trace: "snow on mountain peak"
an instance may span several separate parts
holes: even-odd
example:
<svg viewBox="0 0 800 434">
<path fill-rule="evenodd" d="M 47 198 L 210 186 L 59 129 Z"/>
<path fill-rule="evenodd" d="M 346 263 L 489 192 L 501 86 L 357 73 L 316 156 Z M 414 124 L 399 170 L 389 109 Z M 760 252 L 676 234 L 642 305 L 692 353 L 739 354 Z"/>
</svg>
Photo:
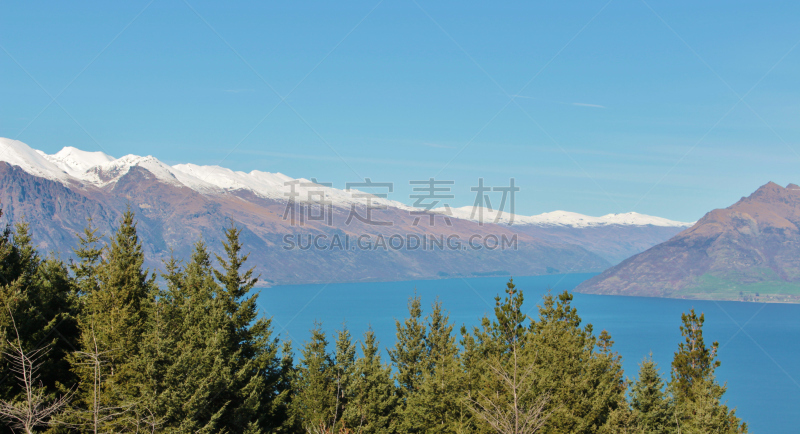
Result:
<svg viewBox="0 0 800 434">
<path fill-rule="evenodd" d="M 190 188 L 202 194 L 222 194 L 227 191 L 248 190 L 261 197 L 275 200 L 324 201 L 338 207 L 347 207 L 354 204 L 391 207 L 406 210 L 416 209 L 399 202 L 356 190 L 342 190 L 318 184 L 303 178 L 295 179 L 281 173 L 272 173 L 255 170 L 248 173 L 217 166 L 201 166 L 193 164 L 179 164 L 171 167 L 152 156 L 127 155 L 116 159 L 102 152 L 89 152 L 67 146 L 52 156 L 31 148 L 23 142 L 0 137 L 0 160 L 20 167 L 30 174 L 64 183 L 83 182 L 101 187 L 111 184 L 126 174 L 134 167 L 142 167 L 162 181 L 177 186 Z M 498 212 L 490 209 L 467 206 L 462 208 L 435 209 L 431 212 L 447 213 L 455 218 L 492 223 L 524 225 L 584 227 L 612 225 L 687 227 L 692 224 L 632 212 L 594 217 L 566 211 L 555 211 L 532 216 L 512 215 L 507 212 Z"/>
<path fill-rule="evenodd" d="M 247 189 L 255 191 L 263 190 L 264 185 L 260 185 L 245 172 L 235 171 L 219 166 L 201 166 L 193 164 L 180 164 L 171 167 L 176 171 L 183 173 L 207 184 L 211 184 L 224 190 L 230 190 Z M 203 185 L 186 185 L 192 188 L 203 188 Z"/>
<path fill-rule="evenodd" d="M 684 227 L 690 226 L 694 223 L 680 222 L 633 212 L 618 214 L 609 214 L 599 217 L 595 217 L 567 211 L 554 211 L 532 216 L 527 216 L 478 207 L 468 206 L 457 208 L 450 208 L 450 215 L 457 218 L 488 223 L 523 225 L 554 226 L 587 227 L 614 225 L 643 226 Z M 437 208 L 432 212 L 447 213 L 444 208 Z"/>
<path fill-rule="evenodd" d="M 134 167 L 141 167 L 152 173 L 155 177 L 164 182 L 178 186 L 184 186 L 199 190 L 210 191 L 216 191 L 213 185 L 196 178 L 193 176 L 174 169 L 152 156 L 139 156 L 130 154 L 117 159 L 106 162 L 92 167 L 82 174 L 81 179 L 92 183 L 99 186 L 110 184 L 126 174 Z"/>
<path fill-rule="evenodd" d="M 92 167 L 116 160 L 114 158 L 102 152 L 92 152 L 84 151 L 70 146 L 64 148 L 55 154 L 49 155 L 41 153 L 44 157 L 71 175 L 80 178 L 80 174 L 82 174 Z"/>
<path fill-rule="evenodd" d="M 172 167 L 176 172 L 180 172 L 226 191 L 248 190 L 263 198 L 278 200 L 287 200 L 291 198 L 298 202 L 309 202 L 318 203 L 322 201 L 337 206 L 349 206 L 354 203 L 365 204 L 367 200 L 363 192 L 355 190 L 346 191 L 315 183 L 310 180 L 302 178 L 295 179 L 281 173 L 272 173 L 255 170 L 248 173 L 240 171 L 236 171 L 218 166 L 201 166 L 193 164 L 179 164 Z M 369 197 L 370 204 L 374 206 L 387 206 L 403 209 L 410 209 L 405 205 L 399 202 L 383 198 Z M 191 188 L 198 189 L 197 185 L 186 184 Z"/>
<path fill-rule="evenodd" d="M 6 138 L 0 138 L 0 161 L 4 161 L 12 165 L 18 166 L 28 173 L 37 176 L 52 180 L 63 181 L 68 181 L 70 177 L 65 171 L 42 155 L 42 153 L 31 148 L 26 144 L 20 141 Z"/>
<path fill-rule="evenodd" d="M 690 226 L 694 224 L 694 222 L 680 222 L 654 216 L 646 215 L 634 212 L 627 212 L 629 213 L 613 214 L 608 214 L 598 218 L 609 224 L 638 225 L 647 225 L 671 227 L 677 227 Z"/>
</svg>

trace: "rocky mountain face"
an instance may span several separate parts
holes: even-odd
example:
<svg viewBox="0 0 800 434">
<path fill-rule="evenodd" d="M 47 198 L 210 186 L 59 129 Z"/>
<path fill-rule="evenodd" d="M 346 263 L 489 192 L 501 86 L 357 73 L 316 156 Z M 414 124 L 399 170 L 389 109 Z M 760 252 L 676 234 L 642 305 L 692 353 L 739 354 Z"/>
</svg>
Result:
<svg viewBox="0 0 800 434">
<path fill-rule="evenodd" d="M 129 207 L 135 212 L 149 267 L 158 270 L 169 255 L 187 259 L 195 242 L 202 239 L 213 252 L 220 253 L 223 230 L 233 222 L 242 230 L 242 238 L 251 254 L 249 263 L 255 266 L 264 284 L 309 283 L 503 275 L 529 275 L 571 272 L 599 272 L 626 256 L 658 243 L 679 231 L 685 224 L 631 213 L 594 218 L 572 213 L 519 217 L 520 224 L 482 224 L 454 213 L 449 219 L 437 213 L 420 216 L 411 213 L 416 210 L 401 203 L 353 190 L 345 191 L 276 173 L 235 171 L 215 166 L 167 165 L 154 158 L 130 155 L 116 159 L 105 154 L 68 148 L 50 156 L 17 141 L 0 138 L 0 204 L 5 222 L 28 221 L 39 248 L 68 259 L 88 218 L 108 238 L 115 229 L 122 213 Z M 302 199 L 315 195 L 325 199 L 322 203 Z M 369 213 L 371 221 L 361 221 Z M 384 226 L 374 222 L 391 222 Z"/>
<path fill-rule="evenodd" d="M 791 183 L 785 188 L 770 182 L 728 208 L 712 210 L 693 225 L 670 239 L 628 259 L 580 285 L 576 291 L 590 293 L 647 296 L 774 301 L 800 301 L 800 187 Z"/>
</svg>

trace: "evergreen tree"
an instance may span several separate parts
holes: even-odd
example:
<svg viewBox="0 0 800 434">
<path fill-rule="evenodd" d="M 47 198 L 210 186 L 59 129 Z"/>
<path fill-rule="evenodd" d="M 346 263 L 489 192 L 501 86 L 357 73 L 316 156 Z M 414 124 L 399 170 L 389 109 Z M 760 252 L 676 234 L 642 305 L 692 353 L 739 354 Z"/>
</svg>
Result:
<svg viewBox="0 0 800 434">
<path fill-rule="evenodd" d="M 735 416 L 735 410 L 729 410 L 727 406 L 720 401 L 725 392 L 726 388 L 717 384 L 712 374 L 709 378 L 694 382 L 691 390 L 692 400 L 678 402 L 678 417 L 680 432 L 689 434 L 712 433 L 736 434 L 748 432 L 747 425 Z"/>
<path fill-rule="evenodd" d="M 73 251 L 78 260 L 77 262 L 71 260 L 70 267 L 73 274 L 75 282 L 82 296 L 95 293 L 99 287 L 99 265 L 101 261 L 104 248 L 100 243 L 102 239 L 98 234 L 98 229 L 92 226 L 92 220 L 88 219 L 82 234 L 77 234 L 79 245 Z"/>
<path fill-rule="evenodd" d="M 713 342 L 710 348 L 705 345 L 703 335 L 704 313 L 697 316 L 693 308 L 688 314 L 682 314 L 682 325 L 680 329 L 685 341 L 680 344 L 672 363 L 672 377 L 669 387 L 676 401 L 678 415 L 678 424 L 681 432 L 709 432 L 732 433 L 747 432 L 747 425 L 735 416 L 735 410 L 729 411 L 727 406 L 720 401 L 726 390 L 726 386 L 717 384 L 714 375 L 715 369 L 720 366 L 720 361 L 716 360 L 717 351 L 719 346 L 718 342 Z"/>
<path fill-rule="evenodd" d="M 542 373 L 537 351 L 533 349 L 531 328 L 524 325 L 528 318 L 522 311 L 523 295 L 510 279 L 506 287 L 506 297 L 502 300 L 498 295 L 495 299 L 495 319 L 490 321 L 486 316 L 482 321 L 482 330 L 475 328 L 473 339 L 463 339 L 468 344 L 465 348 L 465 357 L 473 358 L 472 369 L 477 373 L 471 381 L 476 385 L 468 390 L 466 400 L 475 416 L 472 422 L 478 432 L 492 432 L 522 434 L 538 432 L 551 414 L 546 408 L 550 400 L 550 392 L 541 388 L 537 376 Z"/>
<path fill-rule="evenodd" d="M 531 323 L 532 338 L 526 345 L 532 346 L 528 353 L 532 355 L 538 368 L 534 375 L 539 392 L 551 395 L 548 410 L 553 412 L 542 431 L 548 433 L 595 433 L 607 422 L 611 412 L 624 400 L 625 387 L 620 357 L 611 351 L 613 342 L 604 330 L 598 337 L 594 336 L 592 325 L 581 326 L 581 320 L 572 304 L 572 295 L 565 291 L 556 298 L 548 293 L 539 309 L 539 319 Z"/>
<path fill-rule="evenodd" d="M 396 320 L 397 337 L 394 349 L 388 352 L 391 360 L 397 370 L 396 379 L 400 387 L 400 397 L 405 401 L 407 395 L 416 391 L 422 380 L 424 369 L 424 361 L 426 349 L 426 327 L 422 319 L 422 314 L 420 298 L 416 295 L 408 301 L 409 316 L 402 325 L 399 320 Z"/>
<path fill-rule="evenodd" d="M 10 224 L 6 224 L 0 231 L 0 285 L 8 285 L 15 280 L 17 276 L 16 269 L 16 257 L 12 240 L 12 232 Z M 0 218 L 3 214 L 2 210 L 0 207 Z"/>
<path fill-rule="evenodd" d="M 0 352 L 12 354 L 16 350 L 31 354 L 39 354 L 38 369 L 40 391 L 52 396 L 59 392 L 63 394 L 76 381 L 65 358 L 76 343 L 78 331 L 76 326 L 77 290 L 70 279 L 66 266 L 59 260 L 52 257 L 42 259 L 33 244 L 28 225 L 23 222 L 15 225 L 13 234 L 7 229 L 0 237 L 0 292 Z M 0 361 L 0 399 L 9 402 L 19 397 L 23 390 L 12 374 L 8 358 L 2 357 Z M 10 342 L 15 342 L 14 348 L 9 347 Z"/>
<path fill-rule="evenodd" d="M 150 318 L 143 359 L 149 373 L 146 377 L 147 393 L 157 409 L 156 415 L 165 431 L 185 433 L 196 432 L 215 432 L 225 428 L 224 416 L 232 404 L 231 395 L 235 393 L 235 367 L 228 339 L 231 327 L 223 303 L 215 297 L 219 287 L 215 281 L 209 255 L 204 244 L 199 241 L 184 271 L 174 258 L 167 262 L 164 277 L 167 284 L 166 289 L 159 294 L 157 306 Z"/>
<path fill-rule="evenodd" d="M 248 341 L 252 332 L 249 327 L 257 315 L 257 309 L 256 304 L 257 294 L 249 294 L 257 282 L 259 277 L 253 277 L 253 269 L 242 270 L 249 254 L 242 254 L 243 246 L 240 240 L 241 230 L 232 222 L 225 232 L 226 239 L 223 243 L 225 256 L 215 255 L 222 270 L 214 270 L 214 274 L 222 287 L 219 296 L 235 327 L 235 332 L 242 342 Z M 254 348 L 248 348 L 247 351 L 254 351 Z"/>
<path fill-rule="evenodd" d="M 394 432 L 393 428 L 397 422 L 397 409 L 399 401 L 391 373 L 391 368 L 382 363 L 374 332 L 370 329 L 365 334 L 361 349 L 362 355 L 355 363 L 351 397 L 345 412 L 345 426 L 358 433 L 369 434 L 389 434 Z"/>
<path fill-rule="evenodd" d="M 397 337 L 394 349 L 389 351 L 389 356 L 396 369 L 396 380 L 399 386 L 398 392 L 400 399 L 399 419 L 400 423 L 397 427 L 399 431 L 408 433 L 419 432 L 425 428 L 424 421 L 414 416 L 421 414 L 425 409 L 416 408 L 420 401 L 414 397 L 419 392 L 424 380 L 427 368 L 427 330 L 423 319 L 420 298 L 416 295 L 408 301 L 409 317 L 401 325 L 400 320 L 396 320 Z"/>
<path fill-rule="evenodd" d="M 281 351 L 281 373 L 277 387 L 277 396 L 273 404 L 274 413 L 271 416 L 274 433 L 293 433 L 301 431 L 302 426 L 292 410 L 293 406 L 293 401 L 296 393 L 293 387 L 296 372 L 291 341 L 284 341 Z"/>
<path fill-rule="evenodd" d="M 641 427 L 633 411 L 624 399 L 618 406 L 609 413 L 607 421 L 598 429 L 598 433 L 603 434 L 648 434 L 660 432 L 656 431 L 648 431 Z M 669 433 L 669 431 L 664 432 Z"/>
<path fill-rule="evenodd" d="M 645 432 L 672 433 L 675 428 L 675 410 L 672 402 L 665 390 L 665 385 L 660 375 L 657 365 L 652 359 L 652 355 L 641 363 L 637 380 L 633 383 L 630 389 L 630 403 L 637 426 Z"/>
<path fill-rule="evenodd" d="M 284 369 L 291 369 L 291 359 L 286 367 L 277 355 L 277 339 L 272 339 L 269 320 L 257 318 L 256 295 L 249 293 L 257 280 L 252 277 L 252 270 L 241 272 L 247 256 L 241 254 L 242 246 L 239 241 L 239 231 L 232 226 L 226 232 L 226 259 L 219 258 L 223 271 L 214 269 L 203 241 L 196 243 L 191 259 L 183 270 L 174 258 L 167 262 L 164 277 L 166 289 L 158 294 L 153 312 L 149 317 L 141 365 L 147 374 L 144 378 L 149 399 L 158 409 L 155 414 L 163 429 L 175 432 L 265 432 L 276 429 L 285 424 L 287 416 L 286 399 L 289 393 Z"/>
<path fill-rule="evenodd" d="M 715 359 L 719 343 L 715 342 L 709 348 L 705 345 L 702 332 L 704 321 L 704 313 L 698 317 L 692 308 L 689 314 L 683 313 L 681 318 L 683 323 L 680 330 L 686 341 L 679 344 L 679 350 L 675 354 L 672 364 L 672 389 L 678 400 L 690 399 L 694 382 L 708 377 L 721 363 Z"/>
<path fill-rule="evenodd" d="M 405 426 L 409 427 L 411 432 L 442 433 L 454 433 L 463 415 L 469 412 L 461 398 L 461 385 L 462 377 L 457 348 L 453 334 L 453 327 L 440 302 L 436 300 L 427 319 L 427 332 L 425 338 L 425 350 L 423 354 L 422 376 L 417 391 L 408 395 L 404 414 Z"/>
<path fill-rule="evenodd" d="M 216 269 L 205 245 L 199 241 L 185 266 L 173 258 L 165 263 L 164 288 L 159 288 L 150 272 L 143 268 L 144 256 L 131 210 L 127 210 L 107 247 L 89 222 L 69 267 L 54 257 L 39 256 L 27 225 L 22 223 L 0 231 L 0 351 L 11 349 L 17 354 L 40 354 L 41 386 L 36 387 L 36 403 L 55 402 L 77 383 L 73 412 L 62 417 L 64 425 L 49 432 L 81 432 L 251 433 L 452 433 L 743 433 L 748 428 L 722 400 L 727 387 L 716 382 L 718 342 L 706 346 L 703 336 L 704 315 L 682 314 L 682 341 L 672 363 L 672 377 L 666 388 L 652 357 L 642 361 L 636 382 L 623 382 L 620 357 L 612 351 L 613 341 L 605 330 L 596 336 L 591 325 L 583 326 L 568 292 L 545 296 L 535 321 L 523 312 L 523 294 L 510 279 L 503 298 L 495 297 L 494 318 L 485 317 L 471 332 L 461 328 L 461 348 L 456 344 L 450 319 L 438 299 L 425 319 L 417 295 L 408 301 L 409 319 L 396 321 L 397 342 L 388 355 L 397 371 L 382 363 L 374 332 L 365 333 L 360 358 L 347 328 L 337 332 L 332 355 L 320 324 L 316 324 L 296 367 L 289 341 L 279 350 L 279 340 L 272 336 L 270 320 L 259 317 L 253 269 L 246 269 L 240 230 L 230 224 Z M 8 359 L 0 359 L 0 402 L 22 402 L 21 387 L 8 379 Z"/>
<path fill-rule="evenodd" d="M 284 423 L 276 417 L 282 413 L 278 387 L 284 374 L 281 369 L 281 362 L 278 352 L 279 340 L 272 337 L 271 320 L 259 316 L 257 306 L 258 293 L 250 293 L 259 279 L 253 275 L 253 268 L 243 269 L 249 254 L 242 254 L 243 246 L 240 240 L 241 231 L 232 222 L 225 232 L 226 240 L 223 244 L 226 257 L 216 256 L 222 270 L 213 271 L 222 288 L 214 296 L 220 301 L 228 315 L 231 334 L 228 339 L 233 356 L 238 365 L 234 365 L 234 371 L 237 376 L 236 394 L 232 398 L 231 413 L 226 416 L 225 424 L 231 431 L 254 430 L 271 430 Z"/>
<path fill-rule="evenodd" d="M 88 306 L 91 313 L 103 318 L 99 323 L 103 325 L 102 332 L 115 349 L 116 354 L 112 354 L 112 360 L 118 361 L 117 365 L 122 366 L 126 360 L 138 353 L 145 327 L 146 316 L 150 308 L 149 304 L 155 293 L 154 277 L 144 267 L 144 255 L 141 241 L 138 236 L 133 212 L 129 208 L 123 215 L 121 223 L 108 249 L 108 257 L 103 259 L 100 266 L 100 289 L 90 296 Z"/>
<path fill-rule="evenodd" d="M 145 405 L 140 387 L 144 374 L 140 352 L 147 327 L 148 315 L 153 309 L 157 289 L 149 272 L 143 268 L 144 260 L 142 245 L 137 233 L 133 212 L 129 208 L 123 215 L 119 227 L 107 248 L 102 251 L 106 256 L 100 257 L 101 252 L 96 246 L 97 238 L 90 226 L 85 230 L 77 253 L 80 261 L 72 266 L 79 288 L 83 294 L 79 319 L 81 352 L 73 357 L 73 368 L 82 381 L 78 401 L 83 403 L 84 411 L 80 419 L 94 425 L 102 418 L 101 430 L 124 430 L 136 423 L 135 416 L 153 410 L 141 407 Z M 105 415 L 100 418 L 99 409 L 105 409 Z"/>
<path fill-rule="evenodd" d="M 332 428 L 336 431 L 343 427 L 343 416 L 345 411 L 352 396 L 352 385 L 354 381 L 355 355 L 356 351 L 355 346 L 352 341 L 349 332 L 345 326 L 342 330 L 338 331 L 335 346 L 335 351 L 333 363 L 333 379 L 335 387 L 336 404 L 334 410 L 334 418 L 335 424 Z"/>
<path fill-rule="evenodd" d="M 337 402 L 335 378 L 333 371 L 333 361 L 327 351 L 328 343 L 319 323 L 315 323 L 314 327 L 311 331 L 311 338 L 305 345 L 302 351 L 302 357 L 296 369 L 292 385 L 294 393 L 292 401 L 292 411 L 294 416 L 306 432 L 319 433 L 334 429 L 336 421 Z"/>
<path fill-rule="evenodd" d="M 499 352 L 506 352 L 514 346 L 520 347 L 525 343 L 524 339 L 526 332 L 524 324 L 528 319 L 527 315 L 522 312 L 522 306 L 524 299 L 522 291 L 517 290 L 512 277 L 507 284 L 506 292 L 507 296 L 502 303 L 499 295 L 495 297 L 495 322 L 492 328 L 494 340 L 500 345 Z"/>
<path fill-rule="evenodd" d="M 461 387 L 462 399 L 468 404 L 479 398 L 480 394 L 483 390 L 483 378 L 486 373 L 487 344 L 480 338 L 485 337 L 484 331 L 489 328 L 488 320 L 485 316 L 482 320 L 482 328 L 474 327 L 471 333 L 463 324 L 460 331 L 461 337 L 460 344 L 462 349 L 460 359 L 462 376 Z M 475 420 L 471 412 L 466 414 L 457 424 L 457 432 L 472 432 L 481 433 L 489 428 L 483 425 L 477 426 L 482 421 Z"/>
</svg>

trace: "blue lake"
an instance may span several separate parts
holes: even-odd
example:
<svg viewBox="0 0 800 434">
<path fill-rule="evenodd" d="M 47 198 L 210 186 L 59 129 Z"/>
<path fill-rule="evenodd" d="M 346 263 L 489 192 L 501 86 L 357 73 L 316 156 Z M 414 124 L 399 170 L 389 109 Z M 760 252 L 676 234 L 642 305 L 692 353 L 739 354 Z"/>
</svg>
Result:
<svg viewBox="0 0 800 434">
<path fill-rule="evenodd" d="M 575 294 L 574 305 L 585 322 L 592 323 L 596 332 L 605 329 L 612 335 L 615 350 L 623 356 L 626 377 L 635 377 L 641 360 L 651 352 L 667 379 L 672 358 L 681 339 L 679 327 L 681 313 L 693 308 L 706 314 L 704 336 L 707 343 L 718 341 L 720 345 L 719 356 L 722 365 L 717 371 L 717 379 L 728 384 L 727 401 L 750 426 L 752 432 L 771 433 L 796 432 L 800 422 L 800 305 L 723 302 Z M 395 319 L 403 320 L 407 315 L 407 300 L 416 292 L 422 299 L 424 314 L 430 311 L 430 305 L 438 296 L 458 330 L 462 324 L 477 325 L 484 314 L 493 315 L 494 297 L 504 291 L 507 277 L 484 278 L 283 286 L 263 289 L 259 301 L 262 314 L 272 317 L 274 330 L 284 339 L 291 339 L 296 353 L 309 336 L 309 331 L 316 319 L 330 335 L 345 323 L 356 340 L 371 326 L 385 349 L 395 343 Z M 515 285 L 524 291 L 526 308 L 535 316 L 536 306 L 550 287 L 555 292 L 572 289 L 593 274 L 572 274 L 515 278 Z M 388 362 L 385 350 L 382 357 Z"/>
</svg>

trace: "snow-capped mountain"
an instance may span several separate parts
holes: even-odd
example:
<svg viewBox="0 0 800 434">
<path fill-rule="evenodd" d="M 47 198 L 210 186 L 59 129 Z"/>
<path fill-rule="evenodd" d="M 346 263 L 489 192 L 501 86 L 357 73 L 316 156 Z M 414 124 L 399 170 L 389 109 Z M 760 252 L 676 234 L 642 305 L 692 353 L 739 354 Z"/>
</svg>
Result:
<svg viewBox="0 0 800 434">
<path fill-rule="evenodd" d="M 612 225 L 643 226 L 654 226 L 684 228 L 690 226 L 694 223 L 681 222 L 632 212 L 617 214 L 609 214 L 599 217 L 595 217 L 567 211 L 555 211 L 531 216 L 527 216 L 489 209 L 484 207 L 476 207 L 469 206 L 465 207 L 447 209 L 443 208 L 437 208 L 432 211 L 443 214 L 449 214 L 454 217 L 478 222 L 503 224 L 549 226 L 568 226 L 578 228 Z"/>
<path fill-rule="evenodd" d="M 19 141 L 0 138 L 0 160 L 19 166 L 28 173 L 64 183 L 84 183 L 99 187 L 111 185 L 135 167 L 144 168 L 159 180 L 174 185 L 188 188 L 205 195 L 217 195 L 240 190 L 249 191 L 261 198 L 282 201 L 293 199 L 297 202 L 321 202 L 342 208 L 348 208 L 353 204 L 384 206 L 405 210 L 413 209 L 403 203 L 356 190 L 342 190 L 319 184 L 304 178 L 293 178 L 281 173 L 272 173 L 255 170 L 249 172 L 235 171 L 219 166 L 202 166 L 190 164 L 167 165 L 152 156 L 127 155 L 117 159 L 102 152 L 86 152 L 73 147 L 66 147 L 52 156 L 33 149 Z M 468 206 L 457 208 L 439 208 L 431 211 L 456 218 L 484 223 L 547 226 L 565 226 L 579 228 L 613 225 L 673 227 L 677 228 L 688 227 L 692 224 L 632 212 L 594 217 L 566 211 L 555 211 L 532 216 L 512 215 L 507 212 L 499 212 L 491 209 Z"/>
<path fill-rule="evenodd" d="M 189 164 L 168 165 L 151 156 L 126 155 L 118 158 L 99 152 L 86 152 L 69 146 L 52 155 L 37 151 L 22 142 L 0 138 L 0 204 L 3 222 L 28 221 L 38 247 L 69 257 L 88 218 L 106 236 L 112 235 L 123 211 L 134 210 L 149 268 L 158 269 L 171 254 L 183 259 L 190 255 L 195 242 L 201 239 L 216 253 L 221 253 L 222 229 L 233 221 L 240 229 L 257 271 L 267 283 L 297 283 L 502 275 L 530 275 L 565 272 L 598 272 L 679 233 L 685 224 L 634 213 L 594 217 L 560 211 L 534 216 L 514 216 L 504 215 L 493 225 L 494 213 L 486 209 L 458 208 L 450 210 L 453 218 L 447 220 L 431 215 L 436 225 L 409 212 L 416 209 L 388 198 L 376 197 L 368 188 L 348 191 L 318 184 L 315 180 L 259 171 L 243 172 L 220 167 Z M 498 254 L 469 248 L 426 249 L 380 248 L 377 238 L 398 238 L 471 240 L 475 236 L 514 239 L 514 246 Z M 310 248 L 311 237 L 329 241 L 335 237 L 351 237 L 350 247 L 336 249 Z M 303 202 L 330 204 L 329 211 L 322 219 L 314 217 L 323 207 L 303 207 Z M 373 205 L 372 222 L 364 219 L 367 204 Z M 353 248 L 367 236 L 367 248 Z M 484 224 L 476 223 L 482 212 Z"/>
<path fill-rule="evenodd" d="M 71 177 L 62 169 L 57 165 L 48 159 L 46 155 L 31 148 L 22 142 L 10 139 L 0 138 L 0 160 L 19 167 L 29 174 L 40 177 L 56 181 L 63 182 L 70 180 Z"/>
<path fill-rule="evenodd" d="M 36 150 L 36 152 L 57 166 L 63 171 L 74 177 L 79 178 L 90 168 L 114 161 L 114 158 L 102 152 L 86 152 L 73 147 L 65 147 L 56 154 L 50 155 L 46 154 L 40 150 Z M 19 141 L 17 147 L 21 146 Z"/>
<path fill-rule="evenodd" d="M 292 178 L 281 173 L 271 173 L 254 170 L 250 172 L 235 171 L 219 166 L 201 166 L 193 164 L 181 164 L 170 166 L 151 156 L 126 155 L 118 159 L 102 152 L 86 152 L 73 147 L 66 147 L 52 156 L 31 148 L 23 142 L 0 137 L 0 160 L 19 166 L 28 173 L 63 183 L 84 183 L 98 187 L 104 187 L 114 183 L 134 167 L 144 168 L 159 180 L 178 186 L 187 187 L 202 194 L 215 195 L 238 190 L 250 191 L 261 198 L 286 201 L 291 198 L 296 202 L 309 202 L 329 204 L 339 207 L 348 208 L 353 204 L 377 206 L 386 206 L 402 209 L 411 209 L 402 203 L 353 189 L 346 191 L 319 184 L 304 178 Z"/>
<path fill-rule="evenodd" d="M 286 201 L 291 198 L 296 202 L 323 203 L 342 208 L 349 208 L 353 203 L 366 205 L 368 199 L 371 206 L 386 206 L 402 209 L 411 209 L 400 202 L 391 200 L 353 189 L 349 190 L 342 190 L 319 184 L 312 180 L 301 178 L 295 179 L 281 173 L 272 173 L 255 170 L 248 172 L 236 171 L 218 166 L 201 166 L 193 164 L 181 164 L 172 166 L 173 170 L 192 177 L 184 182 L 186 186 L 200 192 L 208 191 L 206 185 L 210 184 L 223 191 L 247 190 L 263 198 Z M 201 183 L 194 182 L 189 179 L 198 180 Z"/>
</svg>

